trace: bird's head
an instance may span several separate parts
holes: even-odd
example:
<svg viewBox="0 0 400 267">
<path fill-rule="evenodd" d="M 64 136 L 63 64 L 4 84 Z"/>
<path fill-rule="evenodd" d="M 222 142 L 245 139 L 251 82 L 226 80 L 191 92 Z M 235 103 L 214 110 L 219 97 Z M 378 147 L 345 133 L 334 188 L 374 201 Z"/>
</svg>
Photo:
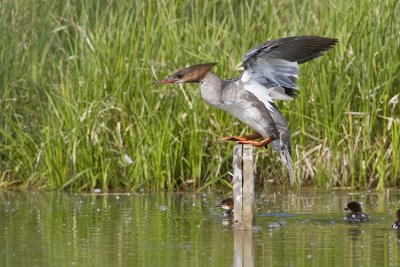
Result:
<svg viewBox="0 0 400 267">
<path fill-rule="evenodd" d="M 204 64 L 199 64 L 188 67 L 180 70 L 175 73 L 166 79 L 158 81 L 158 83 L 164 84 L 173 83 L 199 83 L 211 69 L 216 63 L 202 63 Z"/>
<path fill-rule="evenodd" d="M 355 201 L 353 201 L 348 203 L 346 208 L 344 210 L 351 212 L 360 212 L 362 211 L 360 203 Z"/>
</svg>

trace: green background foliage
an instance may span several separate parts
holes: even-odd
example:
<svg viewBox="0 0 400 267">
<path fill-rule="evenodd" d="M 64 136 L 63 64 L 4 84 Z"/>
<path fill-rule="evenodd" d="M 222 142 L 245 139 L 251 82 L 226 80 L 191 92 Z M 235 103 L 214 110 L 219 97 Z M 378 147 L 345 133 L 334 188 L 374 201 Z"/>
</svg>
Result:
<svg viewBox="0 0 400 267">
<path fill-rule="evenodd" d="M 237 67 L 244 52 L 255 45 L 270 39 L 299 35 L 317 35 L 339 38 L 339 44 L 323 57 L 301 66 L 299 84 L 302 89 L 296 101 L 278 104 L 289 123 L 292 134 L 294 169 L 297 183 L 321 188 L 338 187 L 371 187 L 382 188 L 398 184 L 400 169 L 400 134 L 398 101 L 400 89 L 400 33 L 399 4 L 396 0 L 316 1 L 136 1 L 114 0 L 101 1 L 79 0 L 55 1 L 45 0 L 7 1 L 0 2 L 0 187 L 19 186 L 54 189 L 87 190 L 97 187 L 107 190 L 120 188 L 134 190 L 139 188 L 175 190 L 206 189 L 230 184 L 232 144 L 218 141 L 218 136 L 249 133 L 248 129 L 221 111 L 205 106 L 196 85 L 158 87 L 154 81 L 164 78 L 176 70 L 195 63 L 219 61 L 214 71 L 223 78 L 237 77 L 240 73 Z M 257 153 L 257 176 L 262 186 L 267 180 L 279 184 L 286 184 L 286 172 L 277 154 L 261 148 Z"/>
</svg>

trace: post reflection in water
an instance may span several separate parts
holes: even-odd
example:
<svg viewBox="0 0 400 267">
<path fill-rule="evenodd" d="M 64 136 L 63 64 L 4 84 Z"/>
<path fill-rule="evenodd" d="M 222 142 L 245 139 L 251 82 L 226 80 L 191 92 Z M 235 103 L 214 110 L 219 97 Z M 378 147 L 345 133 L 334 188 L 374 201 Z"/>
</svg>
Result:
<svg viewBox="0 0 400 267">
<path fill-rule="evenodd" d="M 250 267 L 254 266 L 254 251 L 253 238 L 253 234 L 252 230 L 247 230 L 237 229 L 233 228 L 234 234 L 234 266 L 237 267 L 246 266 Z"/>
</svg>

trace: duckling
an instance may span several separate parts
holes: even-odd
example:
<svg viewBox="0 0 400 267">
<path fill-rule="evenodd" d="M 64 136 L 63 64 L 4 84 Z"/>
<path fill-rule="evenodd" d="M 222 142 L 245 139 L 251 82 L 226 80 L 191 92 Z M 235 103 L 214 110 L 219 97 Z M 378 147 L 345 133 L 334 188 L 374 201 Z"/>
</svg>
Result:
<svg viewBox="0 0 400 267">
<path fill-rule="evenodd" d="M 346 208 L 343 210 L 347 210 L 348 212 L 344 218 L 342 219 L 346 222 L 352 223 L 365 222 L 370 220 L 370 218 L 367 214 L 362 212 L 361 205 L 359 202 L 353 201 L 348 203 Z"/>
</svg>

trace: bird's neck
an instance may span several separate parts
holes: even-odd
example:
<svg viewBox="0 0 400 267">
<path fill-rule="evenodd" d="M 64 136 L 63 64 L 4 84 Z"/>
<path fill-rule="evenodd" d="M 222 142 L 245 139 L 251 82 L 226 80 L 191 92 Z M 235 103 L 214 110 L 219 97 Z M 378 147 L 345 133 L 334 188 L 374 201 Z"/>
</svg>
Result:
<svg viewBox="0 0 400 267">
<path fill-rule="evenodd" d="M 208 72 L 200 82 L 201 86 L 201 93 L 204 100 L 207 104 L 214 106 L 218 105 L 221 94 L 222 86 L 222 82 L 220 78 L 215 74 L 212 72 Z"/>
</svg>

